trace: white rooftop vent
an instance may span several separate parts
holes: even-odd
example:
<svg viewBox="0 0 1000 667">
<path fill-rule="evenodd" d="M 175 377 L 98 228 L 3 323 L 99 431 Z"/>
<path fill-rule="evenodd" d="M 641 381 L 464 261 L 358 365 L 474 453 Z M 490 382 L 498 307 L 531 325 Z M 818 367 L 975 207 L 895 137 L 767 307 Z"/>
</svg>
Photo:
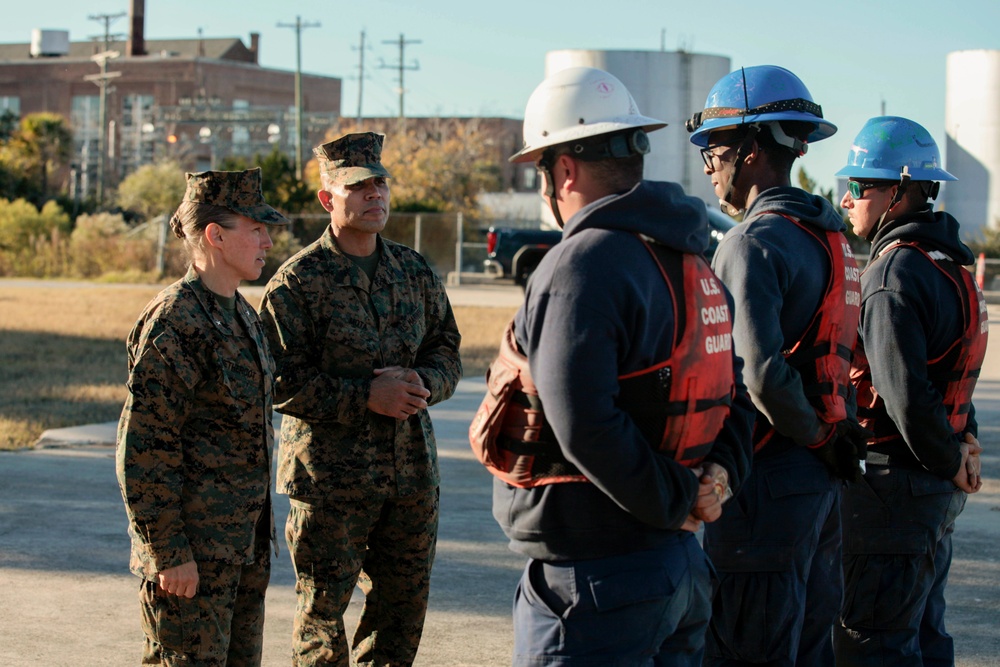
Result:
<svg viewBox="0 0 1000 667">
<path fill-rule="evenodd" d="M 68 30 L 53 30 L 33 29 L 30 50 L 31 57 L 41 57 L 64 56 L 69 55 L 69 47 L 70 43 Z"/>
</svg>

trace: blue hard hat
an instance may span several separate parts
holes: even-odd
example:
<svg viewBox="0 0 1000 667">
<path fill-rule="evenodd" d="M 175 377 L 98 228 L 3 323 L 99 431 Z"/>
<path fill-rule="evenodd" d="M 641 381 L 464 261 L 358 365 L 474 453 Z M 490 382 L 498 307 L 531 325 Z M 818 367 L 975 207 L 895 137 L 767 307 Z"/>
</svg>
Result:
<svg viewBox="0 0 1000 667">
<path fill-rule="evenodd" d="M 812 123 L 817 127 L 806 137 L 806 143 L 822 140 L 834 134 L 837 130 L 836 126 L 823 118 L 821 107 L 813 101 L 808 89 L 796 75 L 784 68 L 768 65 L 742 68 L 725 76 L 714 85 L 707 97 L 704 110 L 695 114 L 686 123 L 687 130 L 692 132 L 690 139 L 693 144 L 707 148 L 709 135 L 713 131 L 754 123 L 770 123 L 778 121 L 796 121 Z"/>
<path fill-rule="evenodd" d="M 899 180 L 905 167 L 912 181 L 956 181 L 955 177 L 940 167 L 940 153 L 935 141 L 924 127 L 906 118 L 889 116 L 882 116 L 869 119 L 854 140 L 845 167 L 836 172 L 836 176 L 878 180 Z"/>
</svg>

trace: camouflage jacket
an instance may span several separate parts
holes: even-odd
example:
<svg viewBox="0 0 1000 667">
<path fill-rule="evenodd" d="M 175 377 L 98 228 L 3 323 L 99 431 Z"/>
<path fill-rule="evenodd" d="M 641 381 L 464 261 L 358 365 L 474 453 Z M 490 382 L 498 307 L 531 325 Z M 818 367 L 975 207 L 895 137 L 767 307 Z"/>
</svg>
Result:
<svg viewBox="0 0 1000 667">
<path fill-rule="evenodd" d="M 116 462 L 117 476 L 126 507 L 132 544 L 131 571 L 150 580 L 158 572 L 193 559 L 240 563 L 252 562 L 255 533 L 266 528 L 274 542 L 274 527 L 269 492 L 273 440 L 272 405 L 273 363 L 255 311 L 241 295 L 237 295 L 237 315 L 252 338 L 258 363 L 248 365 L 240 355 L 240 343 L 216 300 L 192 269 L 185 278 L 164 289 L 143 311 L 128 337 L 128 396 L 118 425 Z"/>
<path fill-rule="evenodd" d="M 374 493 L 405 494 L 436 487 L 439 482 L 436 447 L 430 418 L 426 410 L 401 421 L 371 412 L 366 407 L 375 368 L 397 365 L 417 371 L 430 393 L 429 405 L 450 398 L 462 374 L 459 353 L 460 336 L 444 286 L 418 252 L 379 237 L 381 253 L 373 282 L 340 251 L 329 228 L 322 237 L 285 263 L 267 285 L 261 306 L 261 318 L 276 359 L 275 409 L 283 414 L 276 491 L 294 496 L 341 500 L 360 499 Z M 369 297 L 377 319 L 366 307 Z"/>
</svg>

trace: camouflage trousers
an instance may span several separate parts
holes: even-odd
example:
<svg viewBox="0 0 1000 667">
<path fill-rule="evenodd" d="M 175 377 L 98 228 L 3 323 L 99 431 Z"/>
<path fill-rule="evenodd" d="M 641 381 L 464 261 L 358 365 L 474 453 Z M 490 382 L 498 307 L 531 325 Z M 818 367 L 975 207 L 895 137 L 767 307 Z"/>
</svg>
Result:
<svg viewBox="0 0 1000 667">
<path fill-rule="evenodd" d="M 263 554 L 258 553 L 257 562 L 243 565 L 207 561 L 199 562 L 199 582 L 197 594 L 191 599 L 164 594 L 155 582 L 145 580 L 141 582 L 139 594 L 145 640 L 141 664 L 169 667 L 255 667 L 261 665 L 265 596 L 270 576 L 270 557 L 265 543 Z"/>
<path fill-rule="evenodd" d="M 293 498 L 286 526 L 286 537 L 296 573 L 297 607 L 293 631 L 293 666 L 312 667 L 325 666 L 348 667 L 352 655 L 356 664 L 400 667 L 412 664 L 418 648 L 427 608 L 431 569 L 435 552 L 439 510 L 438 488 L 406 497 L 375 497 L 357 501 L 314 502 Z M 365 602 L 349 652 L 343 618 L 356 584 L 365 595 Z"/>
</svg>

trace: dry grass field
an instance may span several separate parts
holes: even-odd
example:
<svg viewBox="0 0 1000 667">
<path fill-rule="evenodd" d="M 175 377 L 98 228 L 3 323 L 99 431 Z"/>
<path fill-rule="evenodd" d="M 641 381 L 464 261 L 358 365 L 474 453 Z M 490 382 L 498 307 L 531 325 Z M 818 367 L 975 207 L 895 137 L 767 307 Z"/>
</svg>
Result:
<svg viewBox="0 0 1000 667">
<path fill-rule="evenodd" d="M 0 282 L 0 449 L 30 448 L 44 429 L 117 420 L 125 397 L 126 362 L 124 340 L 141 309 L 160 290 L 161 286 L 53 284 L 40 287 Z M 481 375 L 495 355 L 503 327 L 516 309 L 455 307 L 455 313 L 463 338 L 461 351 L 466 376 Z"/>
</svg>

